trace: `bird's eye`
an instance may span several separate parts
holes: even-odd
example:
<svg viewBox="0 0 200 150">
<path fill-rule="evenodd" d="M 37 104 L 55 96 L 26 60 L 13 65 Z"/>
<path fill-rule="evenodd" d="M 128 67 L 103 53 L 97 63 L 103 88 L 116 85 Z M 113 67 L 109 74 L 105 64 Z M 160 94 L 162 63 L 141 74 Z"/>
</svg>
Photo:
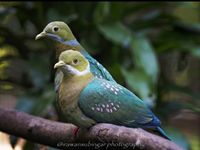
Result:
<svg viewBox="0 0 200 150">
<path fill-rule="evenodd" d="M 59 29 L 60 28 L 56 26 L 52 28 L 53 32 L 57 32 Z"/>
<path fill-rule="evenodd" d="M 73 64 L 77 65 L 76 64 L 80 61 L 77 59 L 73 59 L 72 63 L 73 61 Z"/>
</svg>

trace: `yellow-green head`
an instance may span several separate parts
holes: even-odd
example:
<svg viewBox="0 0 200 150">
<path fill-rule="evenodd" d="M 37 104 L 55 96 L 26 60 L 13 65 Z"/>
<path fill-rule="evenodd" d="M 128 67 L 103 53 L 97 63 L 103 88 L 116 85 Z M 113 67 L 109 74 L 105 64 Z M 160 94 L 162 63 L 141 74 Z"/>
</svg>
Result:
<svg viewBox="0 0 200 150">
<path fill-rule="evenodd" d="M 75 75 L 79 76 L 84 75 L 90 73 L 90 66 L 88 61 L 80 52 L 72 50 L 67 50 L 63 52 L 62 52 L 59 57 L 59 62 L 57 62 L 54 66 L 54 68 L 59 68 L 64 74 L 65 75 Z"/>
<path fill-rule="evenodd" d="M 48 37 L 58 40 L 63 41 L 67 41 L 75 39 L 75 38 L 72 32 L 67 24 L 61 21 L 52 21 L 54 22 L 50 22 L 44 29 L 41 33 L 37 35 L 35 39 L 36 39 L 36 40 L 44 37 Z"/>
</svg>

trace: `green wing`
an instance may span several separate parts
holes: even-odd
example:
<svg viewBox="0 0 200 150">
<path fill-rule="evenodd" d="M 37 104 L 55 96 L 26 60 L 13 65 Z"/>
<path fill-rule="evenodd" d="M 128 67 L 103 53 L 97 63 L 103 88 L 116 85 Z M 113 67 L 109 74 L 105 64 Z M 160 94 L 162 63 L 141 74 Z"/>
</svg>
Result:
<svg viewBox="0 0 200 150">
<path fill-rule="evenodd" d="M 100 123 L 110 123 L 114 124 L 127 126 L 132 127 L 152 126 L 156 126 L 160 124 L 160 122 L 159 121 L 141 100 L 131 92 L 125 88 L 118 84 L 113 82 L 95 78 L 94 80 L 90 82 L 87 86 L 81 93 L 79 99 L 79 106 L 85 115 Z"/>
</svg>

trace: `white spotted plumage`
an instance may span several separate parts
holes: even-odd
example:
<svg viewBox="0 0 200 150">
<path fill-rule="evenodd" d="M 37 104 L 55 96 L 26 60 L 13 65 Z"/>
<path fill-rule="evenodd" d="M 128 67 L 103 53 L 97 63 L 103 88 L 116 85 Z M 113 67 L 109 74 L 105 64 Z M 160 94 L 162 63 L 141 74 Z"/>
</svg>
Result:
<svg viewBox="0 0 200 150">
<path fill-rule="evenodd" d="M 103 103 L 95 104 L 90 108 L 94 111 L 104 113 L 111 113 L 115 112 L 119 109 L 120 105 L 119 107 L 119 102 L 111 102 L 109 99 L 108 103 Z"/>
</svg>

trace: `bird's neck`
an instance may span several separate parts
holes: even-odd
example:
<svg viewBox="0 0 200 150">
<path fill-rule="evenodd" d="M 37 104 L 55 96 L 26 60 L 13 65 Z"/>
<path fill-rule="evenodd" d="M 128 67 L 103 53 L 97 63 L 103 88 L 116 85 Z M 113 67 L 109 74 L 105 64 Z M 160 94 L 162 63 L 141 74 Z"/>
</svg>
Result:
<svg viewBox="0 0 200 150">
<path fill-rule="evenodd" d="M 82 75 L 72 75 L 68 73 L 66 74 L 64 73 L 63 79 L 63 83 L 68 83 L 69 82 L 73 83 L 73 81 L 77 84 L 82 83 L 86 83 L 93 79 L 94 77 L 92 73 L 90 72 L 87 73 Z"/>
<path fill-rule="evenodd" d="M 69 100 L 69 101 L 65 103 L 72 103 L 75 99 L 76 101 L 80 93 L 94 77 L 91 72 L 90 74 L 90 72 L 86 74 L 81 76 L 68 76 L 64 75 L 64 76 L 61 83 L 59 90 L 60 99 L 63 100 L 61 99 Z"/>
<path fill-rule="evenodd" d="M 56 51 L 56 57 L 58 58 L 61 52 L 65 51 L 66 50 L 73 50 L 81 52 L 83 49 L 83 48 L 79 42 L 75 39 L 71 40 L 69 40 L 64 42 L 54 41 L 54 43 Z"/>
</svg>

